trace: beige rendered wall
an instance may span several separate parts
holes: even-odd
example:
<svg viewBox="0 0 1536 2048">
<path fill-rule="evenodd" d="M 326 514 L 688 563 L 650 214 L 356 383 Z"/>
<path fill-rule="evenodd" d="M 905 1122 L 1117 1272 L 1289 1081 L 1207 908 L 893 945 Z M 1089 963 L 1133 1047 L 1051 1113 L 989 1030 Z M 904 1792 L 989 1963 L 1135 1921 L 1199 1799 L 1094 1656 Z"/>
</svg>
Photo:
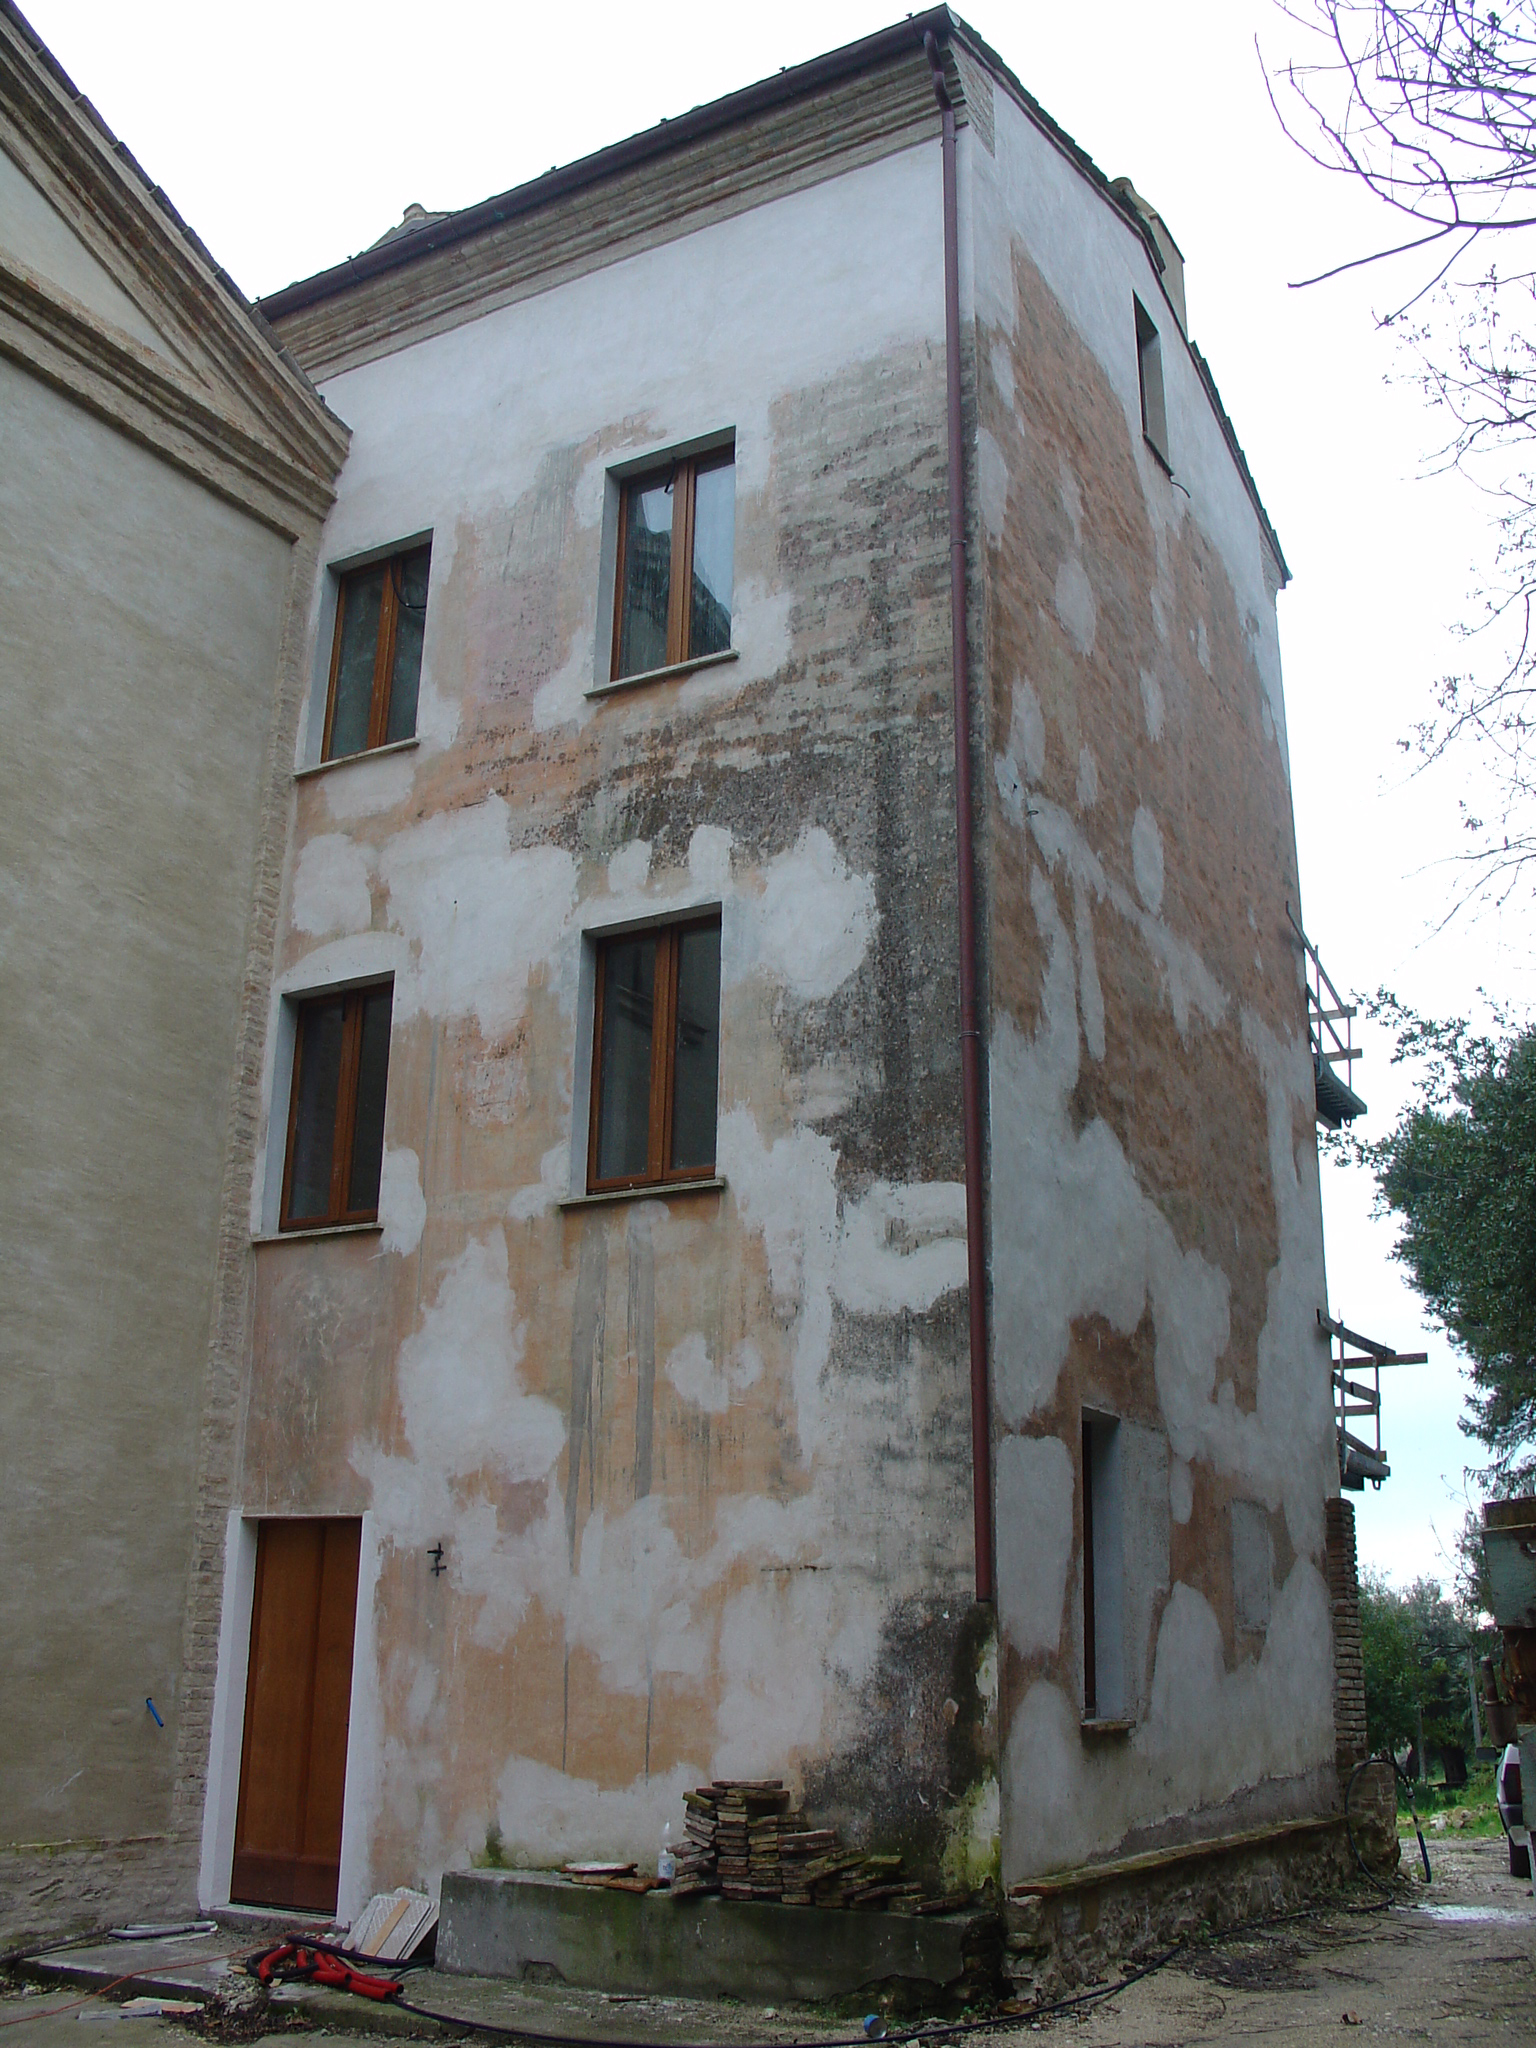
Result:
<svg viewBox="0 0 1536 2048">
<path fill-rule="evenodd" d="M 0 692 L 6 731 L 0 762 L 0 1317 L 0 1729 L 0 1916 L 11 1929 L 51 1918 L 60 1902 L 31 1881 L 45 1867 L 85 1912 L 93 1890 L 137 1863 L 135 1907 L 152 1904 L 156 1842 L 168 1828 L 201 1385 L 208 1337 L 217 1215 L 258 814 L 290 545 L 9 363 L 1 363 Z M 15 1855 L 15 1844 L 74 1842 L 88 1863 Z"/>
</svg>

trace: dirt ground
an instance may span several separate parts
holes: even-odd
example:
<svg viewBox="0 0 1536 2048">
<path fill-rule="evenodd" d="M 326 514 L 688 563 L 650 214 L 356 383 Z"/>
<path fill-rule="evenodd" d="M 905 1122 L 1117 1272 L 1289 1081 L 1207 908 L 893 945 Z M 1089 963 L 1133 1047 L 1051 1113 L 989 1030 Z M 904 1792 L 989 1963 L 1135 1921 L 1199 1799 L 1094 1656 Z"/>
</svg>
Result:
<svg viewBox="0 0 1536 2048">
<path fill-rule="evenodd" d="M 1392 1905 L 1376 1912 L 1336 1905 L 1307 1917 L 1188 1951 L 1161 1969 L 1087 2006 L 1045 2017 L 1018 2019 L 976 2037 L 1009 2048 L 1048 2033 L 1074 2048 L 1183 2048 L 1183 2044 L 1258 2041 L 1303 2045 L 1378 2038 L 1452 2044 L 1536 2041 L 1536 1904 L 1530 1885 L 1508 1877 L 1504 1843 L 1441 1837 L 1431 1840 L 1432 1884 L 1424 1886 L 1405 1845 L 1404 1870 L 1416 1873 Z M 798 2027 L 789 2013 L 675 2000 L 582 2000 L 591 2010 L 511 2011 L 508 1987 L 429 1977 L 412 1980 L 414 2001 L 489 2022 L 610 2042 L 774 2043 L 826 2042 L 830 2030 L 811 2021 Z M 137 2016 L 110 1998 L 59 1987 L 12 1987 L 0 1992 L 0 2048 L 191 2048 L 195 2037 L 180 2019 Z M 375 2030 L 373 2013 L 348 2011 L 344 2031 L 329 2020 L 320 2030 L 284 2028 L 261 2037 L 276 2042 L 363 2048 L 369 2042 L 400 2038 L 398 2015 L 387 2036 Z M 964 2034 L 947 2035 L 960 2048 Z"/>
</svg>

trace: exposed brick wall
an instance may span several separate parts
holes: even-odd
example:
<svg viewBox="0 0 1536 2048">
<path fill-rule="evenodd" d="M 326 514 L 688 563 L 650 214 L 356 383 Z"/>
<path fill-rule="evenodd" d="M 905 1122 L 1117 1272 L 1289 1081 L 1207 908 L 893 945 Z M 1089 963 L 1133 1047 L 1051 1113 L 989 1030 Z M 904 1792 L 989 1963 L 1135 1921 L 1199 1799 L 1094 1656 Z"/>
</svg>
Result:
<svg viewBox="0 0 1536 2048">
<path fill-rule="evenodd" d="M 1343 1775 L 1367 1754 L 1367 1727 L 1359 1605 L 1354 1515 L 1352 1503 L 1337 1496 L 1326 1503 L 1326 1568 L 1334 1631 L 1336 1762 Z"/>
<path fill-rule="evenodd" d="M 293 762 L 308 680 L 305 652 L 308 613 L 317 571 L 320 531 L 318 523 L 292 548 L 272 717 L 241 998 L 240 1032 L 230 1098 L 228 1147 L 221 1201 L 217 1275 L 199 1446 L 195 1533 L 186 1600 L 181 1707 L 169 1853 L 180 1903 L 194 1903 L 217 1672 L 228 1510 L 234 1501 L 244 1355 L 251 1307 L 252 1262 L 248 1205 L 261 1119 L 261 1080 L 286 847 L 293 803 Z"/>
</svg>

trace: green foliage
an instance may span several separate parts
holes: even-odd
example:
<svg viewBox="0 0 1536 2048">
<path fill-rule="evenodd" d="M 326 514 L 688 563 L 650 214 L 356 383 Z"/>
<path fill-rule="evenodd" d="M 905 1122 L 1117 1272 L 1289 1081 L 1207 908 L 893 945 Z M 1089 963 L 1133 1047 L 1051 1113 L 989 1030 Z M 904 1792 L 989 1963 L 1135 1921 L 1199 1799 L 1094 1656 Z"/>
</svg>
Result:
<svg viewBox="0 0 1536 2048">
<path fill-rule="evenodd" d="M 1382 989 L 1366 1008 L 1397 1035 L 1393 1062 L 1414 1061 L 1422 1065 L 1421 1097 L 1383 1138 L 1346 1147 L 1376 1175 L 1379 1208 L 1398 1217 L 1402 1230 L 1394 1254 L 1407 1268 L 1414 1286 L 1468 1363 L 1471 1388 L 1462 1429 L 1485 1446 L 1492 1460 L 1481 1476 L 1499 1493 L 1517 1492 L 1536 1475 L 1536 1042 L 1536 1025 L 1517 1029 L 1500 1015 L 1494 1035 L 1476 1034 L 1466 1020 L 1422 1019 Z"/>
<path fill-rule="evenodd" d="M 1418 1716 L 1421 1709 L 1426 1752 L 1473 1748 L 1467 1665 L 1468 1630 L 1436 1581 L 1422 1578 L 1400 1593 L 1378 1574 L 1366 1573 L 1360 1585 L 1362 1644 L 1369 1744 L 1373 1751 L 1386 1747 L 1398 1753 L 1417 1740 Z"/>
</svg>

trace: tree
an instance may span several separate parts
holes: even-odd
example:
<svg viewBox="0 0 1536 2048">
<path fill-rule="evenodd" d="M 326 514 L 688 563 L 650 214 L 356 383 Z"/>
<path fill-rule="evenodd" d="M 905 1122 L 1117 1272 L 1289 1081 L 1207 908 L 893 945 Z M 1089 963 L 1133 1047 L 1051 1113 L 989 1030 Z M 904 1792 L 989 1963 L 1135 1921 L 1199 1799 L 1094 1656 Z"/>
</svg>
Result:
<svg viewBox="0 0 1536 2048">
<path fill-rule="evenodd" d="M 1472 1743 L 1467 1667 L 1468 1630 L 1436 1581 L 1420 1578 L 1403 1593 L 1394 1589 L 1382 1576 L 1367 1572 L 1360 1583 L 1360 1606 L 1368 1739 L 1372 1752 L 1386 1747 L 1398 1753 L 1418 1740 L 1421 1714 L 1425 1751 L 1463 1760 Z"/>
<path fill-rule="evenodd" d="M 1408 1270 L 1413 1285 L 1467 1361 L 1471 1388 L 1461 1427 L 1488 1450 L 1491 1462 L 1479 1476 L 1499 1492 L 1518 1492 L 1536 1476 L 1536 1025 L 1517 1029 L 1501 1016 L 1493 1035 L 1476 1033 L 1465 1019 L 1423 1020 L 1383 989 L 1366 1007 L 1395 1032 L 1394 1064 L 1413 1058 L 1423 1063 L 1423 1093 L 1386 1135 L 1373 1141 L 1350 1139 L 1347 1150 L 1373 1170 L 1379 1209 L 1399 1217 L 1402 1229 L 1393 1254 Z"/>
<path fill-rule="evenodd" d="M 1431 467 L 1460 467 L 1494 497 L 1496 541 L 1493 572 L 1461 632 L 1491 634 L 1497 650 L 1487 669 L 1442 677 L 1433 713 L 1409 735 L 1425 764 L 1470 741 L 1493 776 L 1499 815 L 1488 821 L 1464 807 L 1472 890 L 1504 899 L 1536 859 L 1536 485 L 1530 469 L 1536 423 L 1536 282 L 1519 237 L 1536 224 L 1536 0 L 1514 0 L 1499 9 L 1466 0 L 1277 0 L 1281 12 L 1305 34 L 1308 54 L 1281 66 L 1276 110 L 1285 129 L 1315 163 L 1358 179 L 1394 217 L 1396 230 L 1380 246 L 1342 261 L 1307 283 L 1391 258 L 1411 258 L 1396 309 L 1383 316 L 1410 348 L 1414 376 L 1449 432 Z"/>
</svg>

